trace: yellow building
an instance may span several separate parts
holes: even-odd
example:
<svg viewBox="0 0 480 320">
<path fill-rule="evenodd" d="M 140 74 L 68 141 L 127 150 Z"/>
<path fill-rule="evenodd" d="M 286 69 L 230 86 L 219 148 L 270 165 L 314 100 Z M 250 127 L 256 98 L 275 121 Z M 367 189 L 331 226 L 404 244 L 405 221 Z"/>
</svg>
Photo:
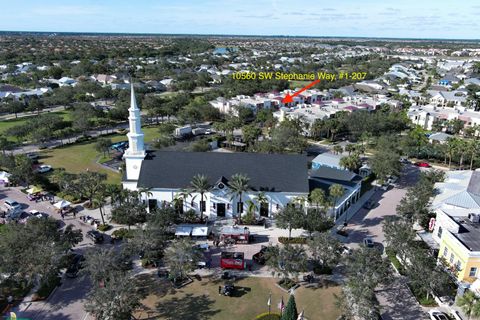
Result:
<svg viewBox="0 0 480 320">
<path fill-rule="evenodd" d="M 440 247 L 438 258 L 443 259 L 446 263 L 456 274 L 459 281 L 473 283 L 480 275 L 480 224 L 478 215 L 471 215 L 470 217 L 464 218 L 447 216 L 449 219 L 448 224 L 444 219 L 443 227 L 439 229 Z"/>
</svg>

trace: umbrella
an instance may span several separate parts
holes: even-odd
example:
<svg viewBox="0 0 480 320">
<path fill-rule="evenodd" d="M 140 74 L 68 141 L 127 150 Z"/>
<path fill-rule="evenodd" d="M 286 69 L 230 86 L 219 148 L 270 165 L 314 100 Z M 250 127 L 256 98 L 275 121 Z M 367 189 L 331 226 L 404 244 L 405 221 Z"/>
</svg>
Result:
<svg viewBox="0 0 480 320">
<path fill-rule="evenodd" d="M 62 200 L 54 204 L 54 207 L 58 209 L 62 209 L 71 205 L 70 201 Z"/>
<path fill-rule="evenodd" d="M 27 190 L 28 195 L 29 194 L 33 194 L 38 193 L 43 191 L 43 189 L 42 188 L 37 186 L 33 186 L 33 187 Z"/>
</svg>

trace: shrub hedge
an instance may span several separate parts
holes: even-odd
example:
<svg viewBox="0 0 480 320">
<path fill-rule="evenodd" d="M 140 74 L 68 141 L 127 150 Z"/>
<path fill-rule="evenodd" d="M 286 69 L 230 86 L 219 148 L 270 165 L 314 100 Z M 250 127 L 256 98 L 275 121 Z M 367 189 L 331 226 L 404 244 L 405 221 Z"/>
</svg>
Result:
<svg viewBox="0 0 480 320">
<path fill-rule="evenodd" d="M 97 228 L 98 230 L 103 232 L 108 230 L 112 228 L 111 227 L 109 224 L 100 224 Z"/>
<path fill-rule="evenodd" d="M 283 244 L 306 244 L 307 242 L 307 238 L 301 237 L 293 237 L 289 239 L 288 237 L 278 237 L 278 241 Z"/>
<path fill-rule="evenodd" d="M 263 313 L 255 317 L 255 320 L 280 320 L 281 318 L 281 316 L 279 314 L 275 313 L 269 313 L 271 314 L 265 313 Z"/>
</svg>

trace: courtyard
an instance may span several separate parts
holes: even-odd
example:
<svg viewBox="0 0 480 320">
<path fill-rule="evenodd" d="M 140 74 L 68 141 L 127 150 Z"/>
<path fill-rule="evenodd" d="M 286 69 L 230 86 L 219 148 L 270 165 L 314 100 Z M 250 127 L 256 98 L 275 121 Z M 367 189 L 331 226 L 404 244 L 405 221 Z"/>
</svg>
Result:
<svg viewBox="0 0 480 320">
<path fill-rule="evenodd" d="M 162 319 L 166 320 L 181 319 L 197 320 L 210 319 L 214 320 L 235 319 L 253 319 L 259 314 L 268 312 L 267 302 L 271 292 L 271 313 L 279 313 L 278 306 L 282 298 L 286 305 L 290 294 L 276 286 L 276 278 L 251 277 L 240 279 L 235 282 L 236 289 L 232 297 L 218 295 L 218 287 L 224 284 L 224 280 L 206 277 L 193 277 L 193 282 L 179 289 L 174 289 L 167 280 L 159 278 L 155 275 L 142 275 L 141 279 L 144 291 L 149 293 L 142 301 L 141 311 L 136 312 L 136 319 Z M 294 292 L 298 311 L 304 310 L 306 319 L 313 320 L 334 320 L 340 316 L 340 311 L 335 307 L 336 297 L 340 292 L 340 287 L 334 283 L 325 280 L 322 285 L 313 288 L 301 286 Z"/>
</svg>

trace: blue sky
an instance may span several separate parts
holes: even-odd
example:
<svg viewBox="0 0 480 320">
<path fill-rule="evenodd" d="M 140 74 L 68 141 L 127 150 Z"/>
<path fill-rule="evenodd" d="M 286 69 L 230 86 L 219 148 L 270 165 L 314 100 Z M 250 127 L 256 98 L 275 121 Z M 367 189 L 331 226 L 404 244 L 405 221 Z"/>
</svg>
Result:
<svg viewBox="0 0 480 320">
<path fill-rule="evenodd" d="M 281 0 L 199 0 L 166 1 L 162 0 L 76 0 L 3 0 L 0 22 L 0 30 L 9 31 L 107 32 L 136 33 L 240 34 L 276 35 L 343 36 L 399 37 L 428 38 L 479 39 L 480 24 L 477 19 L 480 14 L 480 2 L 476 0 L 332 0 L 287 1 Z"/>
</svg>

